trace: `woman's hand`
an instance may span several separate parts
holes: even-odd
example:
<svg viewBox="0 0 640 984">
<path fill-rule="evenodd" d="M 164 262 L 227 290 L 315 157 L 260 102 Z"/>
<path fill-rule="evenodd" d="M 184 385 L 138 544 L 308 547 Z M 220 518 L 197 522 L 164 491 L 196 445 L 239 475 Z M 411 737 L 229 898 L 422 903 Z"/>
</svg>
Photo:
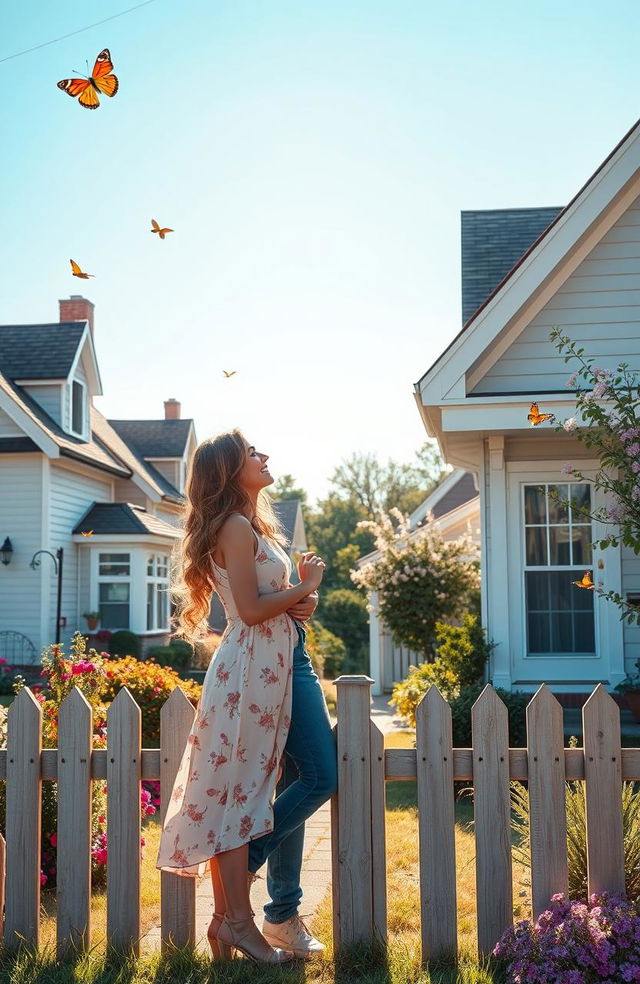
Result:
<svg viewBox="0 0 640 984">
<path fill-rule="evenodd" d="M 287 610 L 287 614 L 298 621 L 307 621 L 313 615 L 318 603 L 318 594 L 316 590 Z"/>
<path fill-rule="evenodd" d="M 313 552 L 306 552 L 301 557 L 298 563 L 298 571 L 301 584 L 309 585 L 311 592 L 319 587 L 323 577 L 325 565 L 324 561 Z"/>
</svg>

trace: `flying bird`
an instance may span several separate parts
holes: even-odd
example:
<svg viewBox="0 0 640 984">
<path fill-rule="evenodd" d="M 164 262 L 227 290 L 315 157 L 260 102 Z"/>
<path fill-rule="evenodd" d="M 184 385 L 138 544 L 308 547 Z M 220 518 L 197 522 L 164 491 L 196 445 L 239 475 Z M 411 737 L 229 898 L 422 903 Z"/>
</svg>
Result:
<svg viewBox="0 0 640 984">
<path fill-rule="evenodd" d="M 583 575 L 580 581 L 574 581 L 573 584 L 580 588 L 589 589 L 593 589 L 595 586 L 592 577 L 591 571 L 586 571 Z"/>
<path fill-rule="evenodd" d="M 237 370 L 229 371 L 226 370 L 222 370 L 225 377 L 226 378 L 230 378 L 236 374 Z"/>
<path fill-rule="evenodd" d="M 113 67 L 109 50 L 105 48 L 98 55 L 95 62 L 92 75 L 87 78 L 77 78 L 61 80 L 57 83 L 57 87 L 72 97 L 77 97 L 80 105 L 88 109 L 97 109 L 99 105 L 98 92 L 112 98 L 118 90 L 119 85 L 118 78 L 112 72 Z"/>
<path fill-rule="evenodd" d="M 92 530 L 88 531 L 81 531 L 81 535 L 84 537 L 90 537 L 92 536 L 94 531 Z"/>
<path fill-rule="evenodd" d="M 155 219 L 151 219 L 152 228 L 150 231 L 158 234 L 160 239 L 165 239 L 165 234 L 175 231 L 170 228 L 161 228 Z"/>
<path fill-rule="evenodd" d="M 533 402 L 530 407 L 530 411 L 528 415 L 528 419 L 532 426 L 537 426 L 547 420 L 555 420 L 555 415 L 551 413 L 540 413 L 538 402 Z"/>
<path fill-rule="evenodd" d="M 77 277 L 83 279 L 87 279 L 90 277 L 94 277 L 95 275 L 90 274 L 83 272 L 79 265 L 72 259 L 70 259 L 70 262 L 72 270 L 72 274 Z"/>
</svg>

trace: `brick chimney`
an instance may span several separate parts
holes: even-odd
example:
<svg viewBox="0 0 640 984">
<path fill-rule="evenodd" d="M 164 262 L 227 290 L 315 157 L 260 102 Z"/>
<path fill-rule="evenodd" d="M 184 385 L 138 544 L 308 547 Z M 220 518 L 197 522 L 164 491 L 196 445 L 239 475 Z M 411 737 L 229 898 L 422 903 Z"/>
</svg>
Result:
<svg viewBox="0 0 640 984">
<path fill-rule="evenodd" d="M 170 398 L 164 402 L 165 420 L 175 420 L 180 419 L 181 411 L 181 403 L 174 398 Z"/>
<path fill-rule="evenodd" d="M 59 299 L 59 318 L 60 322 L 79 321 L 87 320 L 89 324 L 90 331 L 93 337 L 94 327 L 93 317 L 94 309 L 94 304 L 90 301 L 81 295 L 70 295 L 69 299 Z"/>
</svg>

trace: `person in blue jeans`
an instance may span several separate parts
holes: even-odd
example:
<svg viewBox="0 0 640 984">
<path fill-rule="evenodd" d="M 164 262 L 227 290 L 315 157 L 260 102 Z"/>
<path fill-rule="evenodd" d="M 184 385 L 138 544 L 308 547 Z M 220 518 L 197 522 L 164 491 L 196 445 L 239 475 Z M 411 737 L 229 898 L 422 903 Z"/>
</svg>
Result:
<svg viewBox="0 0 640 984">
<path fill-rule="evenodd" d="M 297 621 L 298 639 L 293 656 L 291 724 L 285 748 L 282 774 L 276 789 L 274 805 L 274 828 L 272 832 L 249 842 L 249 871 L 252 875 L 267 861 L 267 888 L 271 901 L 264 907 L 265 916 L 262 933 L 271 945 L 292 950 L 297 957 L 308 958 L 325 950 L 323 944 L 313 937 L 297 913 L 303 892 L 300 883 L 306 820 L 335 793 L 337 786 L 337 759 L 335 738 L 322 688 L 305 647 L 306 631 Z"/>
</svg>

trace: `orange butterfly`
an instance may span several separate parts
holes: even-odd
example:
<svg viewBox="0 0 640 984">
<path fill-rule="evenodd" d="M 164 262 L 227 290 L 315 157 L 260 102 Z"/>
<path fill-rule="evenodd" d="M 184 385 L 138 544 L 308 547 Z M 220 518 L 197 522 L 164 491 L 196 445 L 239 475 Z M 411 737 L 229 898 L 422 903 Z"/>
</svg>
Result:
<svg viewBox="0 0 640 984">
<path fill-rule="evenodd" d="M 533 426 L 536 426 L 547 420 L 555 420 L 555 415 L 551 413 L 540 413 L 538 402 L 533 402 L 530 407 L 530 411 L 527 418 Z"/>
<path fill-rule="evenodd" d="M 580 581 L 574 581 L 573 584 L 578 587 L 588 589 L 593 589 L 595 586 L 592 577 L 591 571 L 586 571 L 583 575 Z"/>
<path fill-rule="evenodd" d="M 59 81 L 56 86 L 72 97 L 78 97 L 79 104 L 88 109 L 95 109 L 99 106 L 98 91 L 109 97 L 113 97 L 118 90 L 119 84 L 117 77 L 112 72 L 113 67 L 109 50 L 105 48 L 99 54 L 95 62 L 92 74 L 89 78 L 69 79 Z"/>
<path fill-rule="evenodd" d="M 155 219 L 152 219 L 151 222 L 153 228 L 150 231 L 158 234 L 160 239 L 165 239 L 165 234 L 175 231 L 170 228 L 161 228 Z"/>
<path fill-rule="evenodd" d="M 86 532 L 82 531 L 81 530 L 81 535 L 84 537 L 91 537 L 93 534 L 93 530 L 91 530 Z"/>
<path fill-rule="evenodd" d="M 82 279 L 87 279 L 90 277 L 96 276 L 83 272 L 79 265 L 72 259 L 70 259 L 71 266 L 73 275 Z"/>
<path fill-rule="evenodd" d="M 229 378 L 236 374 L 237 370 L 230 371 L 222 370 L 223 371 L 223 375 L 227 378 Z"/>
</svg>

